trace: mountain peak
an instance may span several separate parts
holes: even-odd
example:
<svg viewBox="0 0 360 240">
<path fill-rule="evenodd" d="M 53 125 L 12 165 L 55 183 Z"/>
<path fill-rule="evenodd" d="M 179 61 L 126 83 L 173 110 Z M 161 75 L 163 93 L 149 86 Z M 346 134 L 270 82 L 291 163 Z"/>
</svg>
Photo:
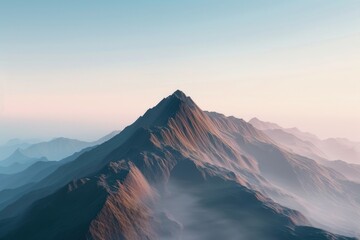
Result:
<svg viewBox="0 0 360 240">
<path fill-rule="evenodd" d="M 178 98 L 181 100 L 186 100 L 188 98 L 185 93 L 180 90 L 176 90 L 171 96 Z"/>
<path fill-rule="evenodd" d="M 157 126 L 161 126 L 167 123 L 169 119 L 173 117 L 183 109 L 193 109 L 197 107 L 191 98 L 187 96 L 181 90 L 176 90 L 174 93 L 165 98 L 161 101 L 154 107 L 145 112 L 145 114 L 137 120 L 135 125 L 138 127 L 140 126 L 146 128 Z"/>
<path fill-rule="evenodd" d="M 21 149 L 18 148 L 18 150 L 17 148 L 9 158 L 19 158 L 20 157 L 21 158 L 26 157 L 21 150 Z"/>
<path fill-rule="evenodd" d="M 195 102 L 190 98 L 192 97 L 187 96 L 185 93 L 180 90 L 176 90 L 173 94 L 166 98 L 167 99 L 171 102 L 173 103 L 175 102 L 180 103 L 184 103 L 188 106 L 192 107 L 196 106 Z"/>
</svg>

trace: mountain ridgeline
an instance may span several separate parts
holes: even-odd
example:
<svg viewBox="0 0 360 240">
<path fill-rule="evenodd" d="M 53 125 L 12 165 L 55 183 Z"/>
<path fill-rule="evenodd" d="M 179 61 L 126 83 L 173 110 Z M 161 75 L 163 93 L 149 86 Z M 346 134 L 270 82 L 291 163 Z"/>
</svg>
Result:
<svg viewBox="0 0 360 240">
<path fill-rule="evenodd" d="M 212 112 L 203 111 L 181 91 L 176 91 L 111 139 L 80 153 L 57 168 L 41 180 L 11 192 L 12 197 L 0 212 L 0 239 L 45 239 L 130 240 L 157 239 L 283 239 L 352 239 L 360 235 L 360 229 L 356 220 L 360 220 L 360 184 L 347 178 L 342 173 L 319 163 L 308 156 L 304 156 L 281 145 L 268 135 L 243 120 Z"/>
</svg>

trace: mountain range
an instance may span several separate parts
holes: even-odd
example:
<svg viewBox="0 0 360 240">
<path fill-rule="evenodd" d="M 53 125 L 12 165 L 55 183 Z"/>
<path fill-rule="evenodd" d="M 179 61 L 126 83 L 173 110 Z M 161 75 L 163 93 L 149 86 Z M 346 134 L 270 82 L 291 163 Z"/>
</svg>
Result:
<svg viewBox="0 0 360 240">
<path fill-rule="evenodd" d="M 0 148 L 0 152 L 2 149 L 6 149 L 4 153 L 0 155 L 4 155 L 10 150 L 15 149 L 13 153 L 0 161 L 0 174 L 8 174 L 17 173 L 25 169 L 35 163 L 39 161 L 58 161 L 67 157 L 81 150 L 89 147 L 98 145 L 108 140 L 120 132 L 118 131 L 114 131 L 109 134 L 95 141 L 89 142 L 66 138 L 56 138 L 49 141 L 43 142 L 37 142 L 32 144 L 19 140 L 13 140 Z"/>
<path fill-rule="evenodd" d="M 257 118 L 253 118 L 248 122 L 258 129 L 263 131 L 265 134 L 279 145 L 297 154 L 308 157 L 315 160 L 320 164 L 333 169 L 341 173 L 349 179 L 353 181 L 360 182 L 360 143 L 351 141 L 347 139 L 333 138 L 322 140 L 310 133 L 303 132 L 296 128 L 284 128 L 274 123 L 266 122 L 262 121 Z"/>
<path fill-rule="evenodd" d="M 324 146 L 333 146 L 334 141 L 322 141 L 311 135 L 295 130 L 289 130 L 254 119 L 249 123 L 241 119 L 201 110 L 191 98 L 178 90 L 161 101 L 133 123 L 106 141 L 81 150 L 49 167 L 45 161 L 39 166 L 26 169 L 28 178 L 22 185 L 0 191 L 0 239 L 109 239 L 113 240 L 128 239 L 262 239 L 354 239 L 360 236 L 360 185 L 356 176 L 358 167 L 356 157 L 341 149 L 330 151 Z M 330 161 L 335 156 L 348 157 L 339 163 Z M 41 175 L 44 169 L 48 169 L 49 174 Z M 335 141 L 342 146 L 347 145 L 342 141 Z M 352 168 L 355 172 L 349 173 Z"/>
<path fill-rule="evenodd" d="M 7 143 L 0 145 L 0 160 L 6 159 L 8 157 L 18 149 L 23 149 L 33 144 L 40 142 L 39 140 L 33 139 L 26 140 L 16 139 L 12 139 L 7 142 Z"/>
<path fill-rule="evenodd" d="M 249 122 L 255 127 L 260 130 L 280 144 L 300 154 L 314 158 L 324 158 L 330 160 L 341 160 L 350 163 L 360 164 L 360 142 L 355 142 L 342 138 L 330 138 L 322 140 L 310 133 L 303 132 L 296 128 L 284 128 L 274 123 L 262 121 L 257 118 L 252 118 Z"/>
</svg>

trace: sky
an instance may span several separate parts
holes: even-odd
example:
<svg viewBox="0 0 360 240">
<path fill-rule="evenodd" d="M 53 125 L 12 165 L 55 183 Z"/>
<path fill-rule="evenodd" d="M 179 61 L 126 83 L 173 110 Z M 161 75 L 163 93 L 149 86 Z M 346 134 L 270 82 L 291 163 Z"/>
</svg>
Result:
<svg viewBox="0 0 360 240">
<path fill-rule="evenodd" d="M 277 123 L 285 127 L 296 127 L 315 134 L 322 138 L 335 137 L 344 137 L 360 142 L 360 0 L 301 0 L 296 1 L 280 0 L 197 0 L 167 1 L 79 0 L 75 1 L 65 0 L 0 0 L 0 144 L 12 138 L 30 138 L 49 139 L 61 136 L 89 140 L 96 139 L 115 129 L 122 129 L 163 98 L 180 89 L 190 96 L 202 109 L 216 111 L 248 120 L 254 117 Z"/>
</svg>

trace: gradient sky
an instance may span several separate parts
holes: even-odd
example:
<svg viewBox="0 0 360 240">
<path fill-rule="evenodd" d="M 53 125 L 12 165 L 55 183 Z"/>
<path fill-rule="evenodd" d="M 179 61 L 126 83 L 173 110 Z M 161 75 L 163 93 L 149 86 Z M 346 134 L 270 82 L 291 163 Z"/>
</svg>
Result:
<svg viewBox="0 0 360 240">
<path fill-rule="evenodd" d="M 172 1 L 70 0 L 55 1 L 47 0 L 0 0 L 0 143 L 12 138 L 38 138 L 47 139 L 60 136 L 88 139 L 95 139 L 115 129 L 120 129 L 129 124 L 164 97 L 179 88 L 192 97 L 202 109 L 216 111 L 248 120 L 255 116 L 261 119 L 275 122 L 286 127 L 296 126 L 303 130 L 312 132 L 323 138 L 332 137 L 346 137 L 360 142 L 360 0 L 301 0 L 295 1 L 281 0 L 233 0 L 192 0 Z"/>
</svg>

